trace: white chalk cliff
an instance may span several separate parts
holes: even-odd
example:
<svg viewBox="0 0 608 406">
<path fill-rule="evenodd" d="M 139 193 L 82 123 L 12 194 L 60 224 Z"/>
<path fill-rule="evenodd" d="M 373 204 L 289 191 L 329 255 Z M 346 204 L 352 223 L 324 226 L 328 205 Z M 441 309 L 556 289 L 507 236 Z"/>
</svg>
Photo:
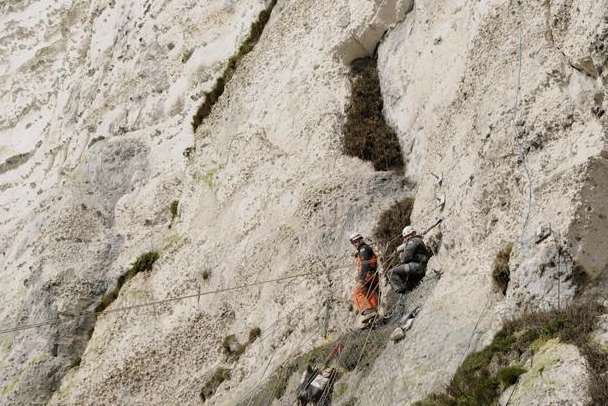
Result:
<svg viewBox="0 0 608 406">
<path fill-rule="evenodd" d="M 286 361 L 337 339 L 353 325 L 354 314 L 348 309 L 355 271 L 348 236 L 356 230 L 370 237 L 382 213 L 403 198 L 415 199 L 412 222 L 422 230 L 440 218 L 444 221 L 427 236 L 437 245 L 422 292 L 415 293 L 423 308 L 403 341 L 382 346 L 363 374 L 355 371 L 338 381 L 333 405 L 408 405 L 444 388 L 467 354 L 488 345 L 505 320 L 527 311 L 547 309 L 607 291 L 608 283 L 608 0 L 456 0 L 424 1 L 400 0 L 144 0 L 10 0 L 0 5 L 0 330 L 16 330 L 0 334 L 0 405 L 105 405 L 292 405 L 299 372 L 290 378 L 285 393 L 275 392 L 262 401 L 254 396 Z M 375 55 L 387 123 L 398 136 L 405 169 L 378 171 L 370 162 L 344 154 L 342 140 L 351 94 L 351 62 Z M 585 382 L 584 360 L 574 346 L 550 343 L 537 358 L 562 356 L 571 369 L 552 361 L 551 373 L 561 382 Z M 551 388 L 550 404 L 589 404 L 584 384 Z M 511 244 L 510 279 L 504 295 L 491 278 L 496 255 Z M 532 370 L 521 377 L 532 389 L 514 395 L 509 404 L 527 405 L 547 391 Z M 151 251 L 160 255 L 150 270 L 126 276 L 134 260 Z M 307 276 L 175 301 L 162 301 L 299 274 Z M 223 345 L 231 334 L 242 344 L 236 355 L 226 355 Z M 111 312 L 154 301 L 153 305 Z M 261 336 L 248 338 L 257 327 Z"/>
</svg>

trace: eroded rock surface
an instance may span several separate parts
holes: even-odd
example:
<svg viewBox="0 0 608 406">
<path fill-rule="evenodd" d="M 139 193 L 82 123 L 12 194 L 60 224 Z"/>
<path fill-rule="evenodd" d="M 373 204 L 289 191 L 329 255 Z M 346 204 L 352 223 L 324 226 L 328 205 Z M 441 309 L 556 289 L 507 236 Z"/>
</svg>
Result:
<svg viewBox="0 0 608 406">
<path fill-rule="evenodd" d="M 551 340 L 540 348 L 534 356 L 525 366 L 529 371 L 521 375 L 517 384 L 506 389 L 499 401 L 500 405 L 549 405 L 553 406 L 562 405 L 586 405 L 591 403 L 588 394 L 589 377 L 585 361 L 576 346 L 561 343 L 557 340 Z"/>
<path fill-rule="evenodd" d="M 151 249 L 161 249 L 169 221 L 169 204 L 179 198 L 184 166 L 182 153 L 192 142 L 191 118 L 196 109 L 224 71 L 224 66 L 248 35 L 251 26 L 266 5 L 263 1 L 233 2 L 176 2 L 76 1 L 40 2 L 23 0 L 3 4 L 0 20 L 0 80 L 4 107 L 0 119 L 0 198 L 1 222 L 0 243 L 3 284 L 1 317 L 6 327 L 61 318 L 63 324 L 3 337 L 0 403 L 27 404 L 47 401 L 69 368 L 78 364 L 95 321 L 89 318 L 74 320 L 60 316 L 93 309 L 137 256 Z"/>
<path fill-rule="evenodd" d="M 0 5 L 0 83 L 3 105 L 0 119 L 0 271 L 2 276 L 0 319 L 3 327 L 58 320 L 62 323 L 0 335 L 0 404 L 105 404 L 201 404 L 231 405 L 246 400 L 284 361 L 345 333 L 354 319 L 348 308 L 354 270 L 347 236 L 355 230 L 370 236 L 381 212 L 403 197 L 415 197 L 414 224 L 421 230 L 443 217 L 443 223 L 431 233 L 437 253 L 429 265 L 429 281 L 408 300 L 425 303 L 406 339 L 385 349 L 364 379 L 348 386 L 341 400 L 364 404 L 407 404 L 443 387 L 467 354 L 489 342 L 503 319 L 525 310 L 561 305 L 606 286 L 606 148 L 607 1 L 574 0 L 543 2 L 445 0 L 432 2 L 401 0 L 299 1 L 242 0 L 136 2 L 95 0 L 65 0 L 51 3 L 22 0 Z M 374 52 L 376 46 L 385 117 L 399 137 L 406 173 L 374 171 L 372 164 L 342 154 L 341 136 L 350 96 L 349 63 Z M 69 315 L 94 309 L 139 255 L 151 251 L 161 254 L 153 268 L 128 280 L 108 310 L 301 273 L 314 275 L 246 289 L 77 319 Z M 513 243 L 506 296 L 492 282 L 492 268 L 498 251 Z M 237 357 L 223 353 L 222 341 L 232 335 L 243 344 L 257 327 L 262 333 Z M 213 94 L 220 94 L 193 134 L 192 120 L 201 105 Z M 213 371 L 229 371 L 216 380 Z M 538 229 L 551 230 L 539 240 Z"/>
</svg>

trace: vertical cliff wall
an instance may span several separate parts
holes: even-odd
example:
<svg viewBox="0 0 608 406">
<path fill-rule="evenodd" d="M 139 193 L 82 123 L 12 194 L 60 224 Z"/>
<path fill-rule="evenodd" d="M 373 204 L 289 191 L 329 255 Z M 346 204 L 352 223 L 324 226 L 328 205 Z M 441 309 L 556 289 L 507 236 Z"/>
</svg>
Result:
<svg viewBox="0 0 608 406">
<path fill-rule="evenodd" d="M 63 1 L 47 5 L 23 0 L 3 6 L 0 73 L 4 105 L 0 121 L 0 170 L 2 327 L 45 325 L 0 335 L 0 404 L 105 404 L 291 404 L 299 371 L 273 382 L 287 362 L 344 336 L 354 321 L 349 306 L 353 267 L 347 236 L 355 230 L 371 236 L 383 212 L 404 198 L 414 198 L 413 222 L 420 230 L 442 218 L 444 222 L 429 235 L 437 251 L 429 266 L 427 281 L 407 301 L 424 305 L 406 340 L 390 345 L 380 331 L 365 373 L 356 368 L 344 376 L 337 404 L 409 404 L 446 384 L 467 354 L 488 344 L 504 320 L 525 311 L 554 308 L 605 289 L 605 161 L 608 6 L 606 1 L 458 1 L 420 2 L 388 0 L 317 2 L 271 0 L 190 2 Z M 404 169 L 383 168 L 345 153 L 343 143 L 356 97 L 356 59 L 367 57 L 377 65 L 382 100 L 369 100 L 383 109 L 386 122 L 399 142 Z M 145 253 L 159 254 L 150 268 L 135 273 L 132 264 Z M 506 284 L 499 286 L 492 275 L 501 254 L 507 264 Z M 304 276 L 266 284 L 290 275 Z"/>
</svg>

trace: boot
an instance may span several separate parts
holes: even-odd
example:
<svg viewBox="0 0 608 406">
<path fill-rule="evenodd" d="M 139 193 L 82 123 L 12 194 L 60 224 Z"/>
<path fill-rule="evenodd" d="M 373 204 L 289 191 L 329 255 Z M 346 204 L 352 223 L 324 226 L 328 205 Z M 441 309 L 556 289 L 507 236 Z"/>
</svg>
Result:
<svg viewBox="0 0 608 406">
<path fill-rule="evenodd" d="M 390 338 L 395 343 L 401 340 L 405 337 L 405 332 L 402 327 L 398 327 L 391 333 Z"/>
<path fill-rule="evenodd" d="M 381 295 L 380 296 L 380 303 L 378 309 L 378 314 L 386 321 L 391 320 L 396 313 L 398 303 L 402 297 L 396 293 L 389 282 L 387 277 L 382 280 L 383 282 L 380 286 Z"/>
<path fill-rule="evenodd" d="M 374 310 L 366 310 L 361 313 L 357 318 L 356 323 L 357 328 L 361 330 L 365 329 L 371 326 L 372 322 L 373 322 L 377 315 L 377 312 Z"/>
<path fill-rule="evenodd" d="M 417 307 L 407 314 L 401 318 L 399 322 L 399 326 L 394 330 L 390 336 L 390 339 L 395 343 L 401 340 L 405 337 L 406 333 L 412 326 L 415 318 L 421 309 L 419 305 Z"/>
</svg>

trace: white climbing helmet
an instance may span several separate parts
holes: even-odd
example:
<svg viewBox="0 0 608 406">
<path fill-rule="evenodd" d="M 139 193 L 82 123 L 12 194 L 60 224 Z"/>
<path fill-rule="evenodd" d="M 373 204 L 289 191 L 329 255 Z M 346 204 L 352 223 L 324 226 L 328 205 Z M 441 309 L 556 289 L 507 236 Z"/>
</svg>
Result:
<svg viewBox="0 0 608 406">
<path fill-rule="evenodd" d="M 363 237 L 360 233 L 356 232 L 352 234 L 349 239 L 351 243 L 352 242 L 357 241 L 357 240 L 362 239 L 363 239 Z"/>
<path fill-rule="evenodd" d="M 402 233 L 402 237 L 405 237 L 410 235 L 414 235 L 417 233 L 413 226 L 407 226 L 403 228 Z"/>
</svg>

